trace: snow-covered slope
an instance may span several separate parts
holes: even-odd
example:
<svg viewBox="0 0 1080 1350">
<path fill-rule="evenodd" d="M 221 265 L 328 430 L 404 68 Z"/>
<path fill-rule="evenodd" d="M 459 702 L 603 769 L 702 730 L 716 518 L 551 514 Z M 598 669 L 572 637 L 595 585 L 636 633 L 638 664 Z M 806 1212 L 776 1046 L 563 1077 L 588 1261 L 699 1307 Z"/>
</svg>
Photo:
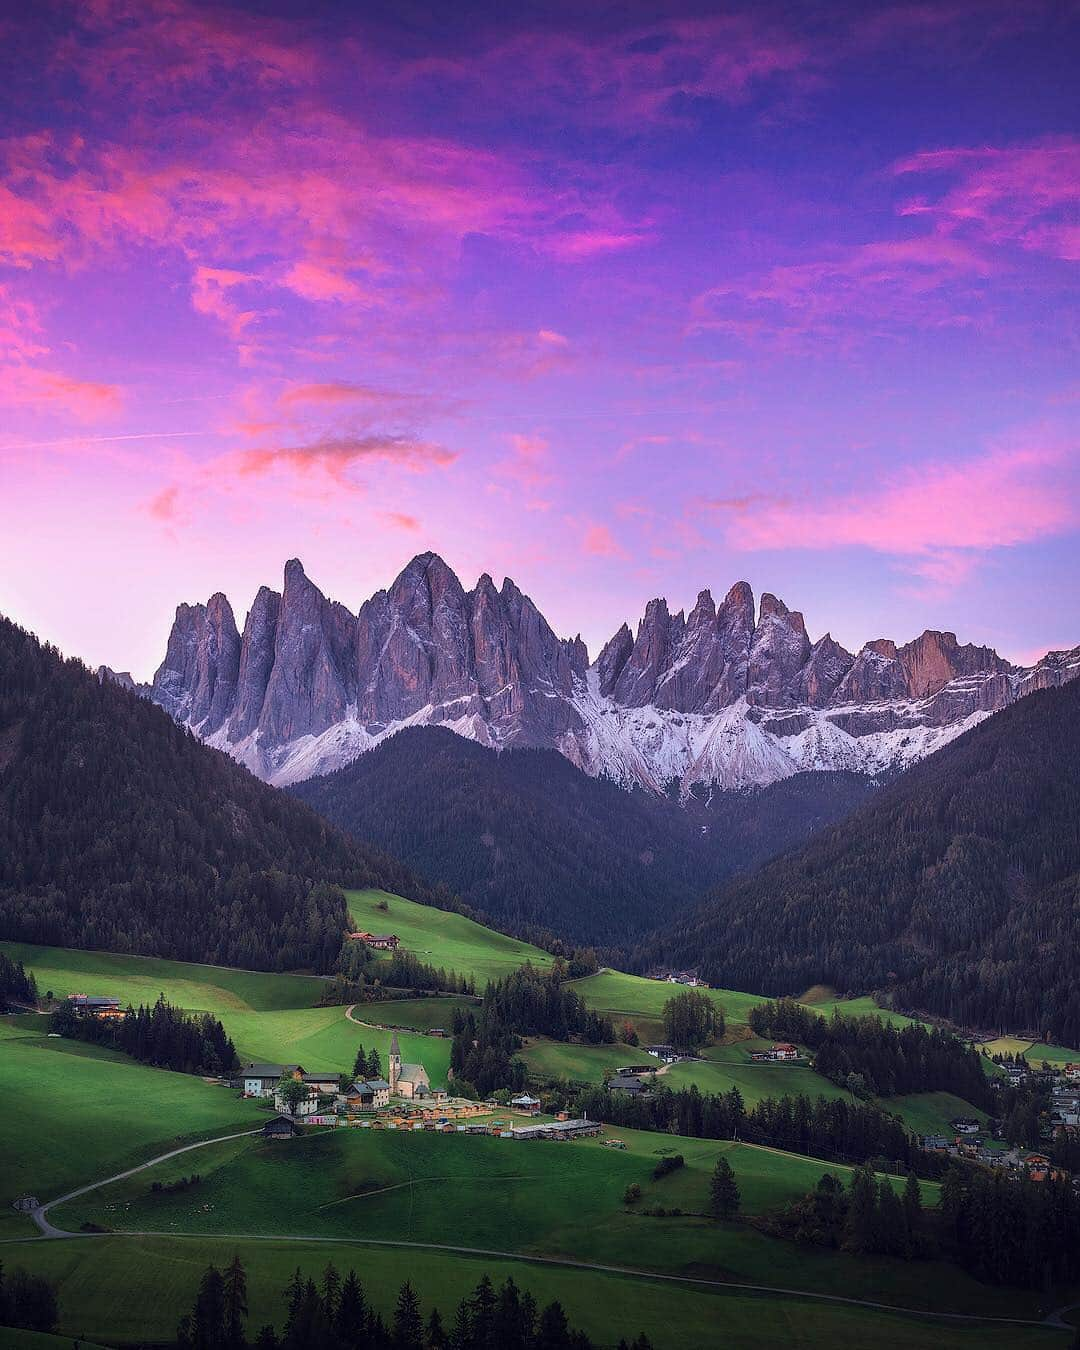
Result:
<svg viewBox="0 0 1080 1350">
<path fill-rule="evenodd" d="M 339 768 L 404 727 L 437 724 L 493 748 L 553 746 L 588 774 L 659 792 L 677 785 L 680 793 L 764 786 L 804 770 L 843 769 L 874 775 L 908 766 L 1024 694 L 1080 677 L 1080 648 L 1047 654 L 1034 668 L 1014 668 L 989 648 L 960 645 L 952 634 L 929 631 L 904 646 L 878 638 L 851 655 L 828 635 L 811 644 L 801 614 L 765 593 L 757 610 L 748 584 L 736 583 L 718 607 L 704 590 L 688 617 L 670 613 L 664 600 L 651 600 L 634 636 L 624 624 L 591 665 L 581 639 L 559 640 L 531 601 L 508 578 L 498 590 L 486 574 L 469 593 L 441 559 L 426 553 L 413 560 L 389 588 L 362 604 L 358 615 L 322 596 L 295 559 L 287 565 L 283 593 L 261 589 L 240 637 L 227 599 L 218 593 L 205 605 L 180 605 L 163 664 L 145 692 L 203 738 L 275 785 L 286 785 Z"/>
</svg>

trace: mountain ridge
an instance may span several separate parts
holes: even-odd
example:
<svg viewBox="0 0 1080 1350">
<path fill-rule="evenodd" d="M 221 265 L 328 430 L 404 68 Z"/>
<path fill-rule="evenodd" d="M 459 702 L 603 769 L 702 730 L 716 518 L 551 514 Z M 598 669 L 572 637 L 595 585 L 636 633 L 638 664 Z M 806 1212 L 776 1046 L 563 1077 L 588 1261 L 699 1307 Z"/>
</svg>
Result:
<svg viewBox="0 0 1080 1350">
<path fill-rule="evenodd" d="M 953 633 L 929 629 L 907 644 L 876 638 L 851 654 L 827 634 L 811 643 L 802 614 L 766 591 L 756 606 L 749 583 L 737 581 L 717 607 L 709 590 L 701 591 L 691 611 L 671 613 L 663 598 L 651 599 L 634 633 L 624 622 L 592 663 L 581 637 L 559 639 L 531 599 L 508 577 L 499 589 L 485 572 L 469 592 L 440 556 L 418 554 L 388 587 L 364 601 L 357 614 L 321 593 L 295 558 L 286 563 L 282 592 L 261 587 L 240 635 L 227 597 L 216 592 L 206 604 L 178 605 L 163 662 L 143 692 L 210 743 L 279 787 L 338 769 L 405 726 L 439 724 L 491 748 L 554 748 L 586 773 L 662 793 L 677 784 L 680 795 L 766 785 L 805 770 L 830 769 L 874 775 L 906 767 L 1033 689 L 1054 687 L 1080 675 L 1080 648 L 1050 653 L 1032 667 L 1015 667 L 989 648 L 959 643 Z"/>
</svg>

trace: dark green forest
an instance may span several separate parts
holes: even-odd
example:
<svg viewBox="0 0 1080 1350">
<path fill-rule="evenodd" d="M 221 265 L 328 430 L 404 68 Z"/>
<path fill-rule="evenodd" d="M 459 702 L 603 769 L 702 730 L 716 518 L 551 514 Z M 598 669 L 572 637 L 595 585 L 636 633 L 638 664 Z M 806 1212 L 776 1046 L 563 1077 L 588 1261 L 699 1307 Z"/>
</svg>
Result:
<svg viewBox="0 0 1080 1350">
<path fill-rule="evenodd" d="M 1080 939 L 1080 690 L 1080 681 L 1025 697 L 918 764 L 846 820 L 819 831 L 807 844 L 724 886 L 675 927 L 666 927 L 638 949 L 639 967 L 662 961 L 698 967 L 711 982 L 769 994 L 793 994 L 821 982 L 845 991 L 890 990 L 896 1006 L 940 1014 L 973 1029 L 1026 1031 L 1070 1045 L 1080 1044 L 1080 984 L 1074 975 Z"/>
<path fill-rule="evenodd" d="M 544 944 L 554 934 L 566 940 L 614 947 L 653 926 L 659 918 L 696 902 L 707 890 L 737 870 L 751 868 L 852 810 L 874 792 L 869 780 L 854 774 L 804 774 L 755 793 L 716 793 L 708 804 L 660 798 L 641 791 L 627 792 L 610 781 L 590 778 L 554 750 L 524 749 L 497 753 L 439 727 L 406 729 L 336 773 L 297 784 L 289 790 L 340 827 L 387 850 L 426 877 L 446 882 L 474 911 Z"/>
<path fill-rule="evenodd" d="M 263 784 L 222 753 L 204 746 L 160 709 L 110 681 L 101 682 L 78 661 L 69 659 L 0 617 L 0 937 L 37 943 L 115 950 L 264 969 L 333 968 L 347 916 L 339 885 L 378 886 L 419 900 L 446 903 L 404 867 L 376 850 L 354 842 L 293 798 Z"/>
</svg>

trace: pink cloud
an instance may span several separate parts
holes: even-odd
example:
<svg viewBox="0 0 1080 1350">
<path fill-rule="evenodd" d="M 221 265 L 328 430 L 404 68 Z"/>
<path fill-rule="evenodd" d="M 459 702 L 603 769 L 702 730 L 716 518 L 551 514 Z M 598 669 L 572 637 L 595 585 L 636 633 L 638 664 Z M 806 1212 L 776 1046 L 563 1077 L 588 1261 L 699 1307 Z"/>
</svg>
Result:
<svg viewBox="0 0 1080 1350">
<path fill-rule="evenodd" d="M 200 314 L 213 318 L 222 324 L 236 343 L 241 342 L 248 328 L 259 316 L 255 309 L 242 310 L 229 299 L 229 291 L 233 288 L 259 280 L 251 274 L 231 269 L 197 266 L 192 281 L 192 307 Z"/>
<path fill-rule="evenodd" d="M 238 451 L 225 458 L 242 475 L 262 475 L 284 468 L 304 473 L 323 471 L 341 486 L 352 488 L 357 485 L 348 477 L 348 471 L 359 464 L 378 462 L 394 464 L 420 474 L 432 468 L 445 468 L 454 463 L 459 455 L 444 446 L 402 435 L 384 434 L 352 435 L 327 435 L 310 443 Z"/>
<path fill-rule="evenodd" d="M 380 518 L 391 527 L 408 532 L 414 533 L 420 530 L 420 522 L 417 517 L 402 512 L 379 512 Z"/>
<path fill-rule="evenodd" d="M 20 364 L 0 369 L 0 402 L 37 408 L 43 410 L 54 408 L 71 414 L 81 421 L 92 422 L 120 411 L 124 403 L 119 386 L 100 382 L 82 380 L 59 373 Z"/>
<path fill-rule="evenodd" d="M 602 524 L 592 523 L 586 527 L 582 543 L 582 550 L 587 556 L 626 559 L 628 555 L 615 539 L 609 527 Z"/>
<path fill-rule="evenodd" d="M 920 152 L 896 163 L 892 169 L 897 176 L 948 177 L 953 183 L 938 197 L 921 196 L 904 204 L 901 214 L 929 216 L 939 230 L 962 233 L 997 244 L 1011 244 L 1071 261 L 1080 261 L 1080 225 L 1076 222 L 1080 202 L 1080 138 L 1060 137 L 1038 143 L 1011 147 L 959 148 Z"/>
<path fill-rule="evenodd" d="M 1018 545 L 1060 533 L 1077 522 L 1076 501 L 1061 471 L 1077 447 L 1063 448 L 1004 448 L 964 462 L 930 464 L 905 470 L 876 491 L 812 500 L 755 496 L 705 502 L 704 506 L 720 516 L 728 543 L 741 550 L 863 548 L 903 559 L 905 568 L 938 585 L 954 585 L 968 576 L 980 557 L 991 549 Z"/>
<path fill-rule="evenodd" d="M 514 433 L 508 437 L 512 453 L 495 462 L 491 470 L 498 476 L 512 481 L 521 487 L 531 491 L 548 485 L 554 481 L 549 462 L 549 444 L 545 437 Z"/>
<path fill-rule="evenodd" d="M 304 383 L 292 386 L 283 392 L 279 399 L 280 406 L 287 407 L 310 404 L 319 405 L 328 404 L 333 405 L 359 403 L 381 404 L 399 399 L 400 395 L 347 381 L 333 381 Z"/>
<path fill-rule="evenodd" d="M 174 523 L 178 516 L 178 508 L 180 489 L 178 485 L 171 485 L 164 488 L 153 497 L 147 505 L 147 510 L 151 517 L 163 523 L 170 524 Z"/>
</svg>

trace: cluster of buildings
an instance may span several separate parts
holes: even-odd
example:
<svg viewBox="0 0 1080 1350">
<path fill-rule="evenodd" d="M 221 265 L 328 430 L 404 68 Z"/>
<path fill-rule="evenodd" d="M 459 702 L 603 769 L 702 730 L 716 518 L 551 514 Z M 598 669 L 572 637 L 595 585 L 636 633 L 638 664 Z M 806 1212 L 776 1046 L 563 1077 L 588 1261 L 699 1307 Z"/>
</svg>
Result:
<svg viewBox="0 0 1080 1350">
<path fill-rule="evenodd" d="M 669 983 L 695 988 L 709 988 L 708 984 L 698 976 L 696 971 L 684 970 L 667 972 L 660 975 L 659 978 Z"/>
<path fill-rule="evenodd" d="M 339 1109 L 355 1112 L 377 1111 L 389 1108 L 393 1099 L 423 1105 L 437 1105 L 447 1100 L 447 1093 L 441 1089 L 432 1090 L 427 1072 L 421 1064 L 402 1062 L 396 1031 L 391 1038 L 386 1079 L 379 1077 L 356 1080 L 343 1087 L 339 1076 L 326 1073 L 307 1073 L 301 1064 L 249 1064 L 239 1073 L 239 1083 L 246 1097 L 272 1098 L 277 1111 L 295 1118 L 310 1118 L 325 1111 Z M 288 1085 L 299 1082 L 307 1090 L 299 1095 Z"/>
</svg>

